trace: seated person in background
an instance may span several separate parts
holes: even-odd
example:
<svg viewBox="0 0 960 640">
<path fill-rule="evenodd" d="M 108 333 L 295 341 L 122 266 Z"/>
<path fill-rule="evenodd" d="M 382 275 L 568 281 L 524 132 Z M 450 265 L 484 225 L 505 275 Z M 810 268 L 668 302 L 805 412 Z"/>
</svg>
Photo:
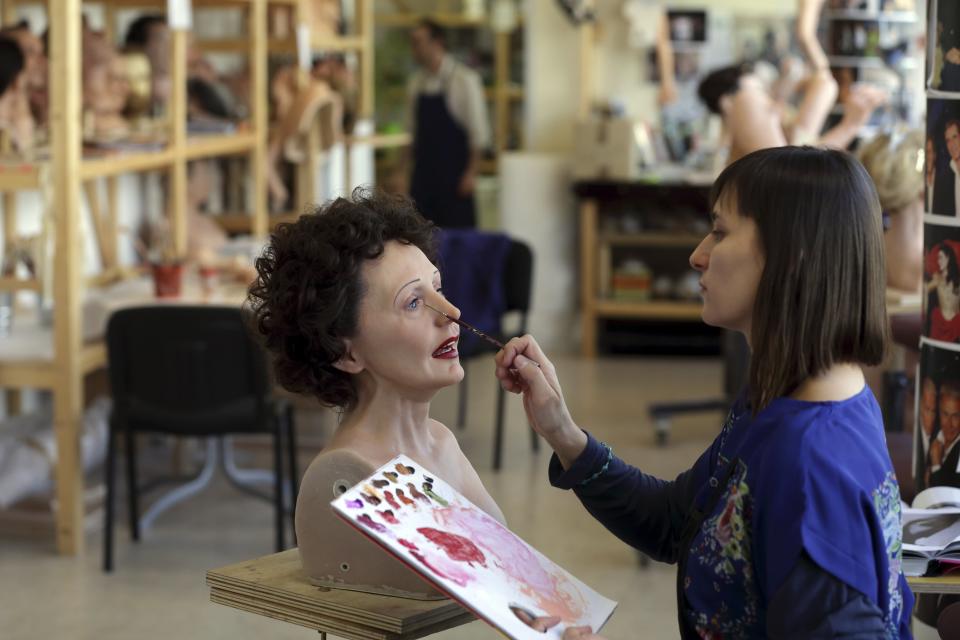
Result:
<svg viewBox="0 0 960 640">
<path fill-rule="evenodd" d="M 22 51 L 17 42 L 6 36 L 0 36 L 0 130 L 9 136 L 15 148 L 22 151 L 33 146 L 34 122 L 30 112 L 26 90 L 25 59 Z"/>
<path fill-rule="evenodd" d="M 923 184 L 924 178 L 921 152 L 924 144 L 923 131 L 913 130 L 902 135 L 884 134 L 877 136 L 862 147 L 857 155 L 870 175 L 876 187 L 883 213 L 887 287 L 906 292 L 918 292 L 922 286 L 923 274 Z"/>
<path fill-rule="evenodd" d="M 435 265 L 434 226 L 423 219 L 406 197 L 357 191 L 350 200 L 338 198 L 294 223 L 278 225 L 257 265 L 258 276 L 249 293 L 257 328 L 273 358 L 277 381 L 291 392 L 309 394 L 340 412 L 340 423 L 331 441 L 311 464 L 303 477 L 296 510 L 296 530 L 303 568 L 312 582 L 329 586 L 343 586 L 368 591 L 430 597 L 435 595 L 421 578 L 387 554 L 374 552 L 369 542 L 335 517 L 328 503 L 401 452 L 427 467 L 499 522 L 505 519 L 447 427 L 429 417 L 431 400 L 440 389 L 459 383 L 464 376 L 456 347 L 460 328 L 426 305 L 458 317 L 460 312 L 442 297 L 440 273 Z"/>
<path fill-rule="evenodd" d="M 698 93 L 711 112 L 721 115 L 730 140 L 728 163 L 756 150 L 787 145 L 817 144 L 843 149 L 849 145 L 875 109 L 885 101 L 885 95 L 876 88 L 860 85 L 852 87 L 844 108 L 843 120 L 821 136 L 821 131 L 838 95 L 837 83 L 831 74 L 828 60 L 817 38 L 816 26 L 824 0 L 798 0 L 797 39 L 803 50 L 811 72 L 803 86 L 803 93 L 792 123 L 785 122 L 783 104 L 775 100 L 770 85 L 754 72 L 753 65 L 746 63 L 713 71 L 701 82 Z"/>
</svg>

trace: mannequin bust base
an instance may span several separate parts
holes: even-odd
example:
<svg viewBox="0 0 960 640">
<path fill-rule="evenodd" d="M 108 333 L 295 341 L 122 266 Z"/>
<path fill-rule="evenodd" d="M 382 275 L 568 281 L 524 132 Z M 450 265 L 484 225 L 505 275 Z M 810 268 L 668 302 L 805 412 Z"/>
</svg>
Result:
<svg viewBox="0 0 960 640">
<path fill-rule="evenodd" d="M 297 502 L 295 520 L 301 563 L 308 579 L 313 585 L 425 600 L 445 599 L 446 596 L 432 588 L 424 578 L 340 520 L 330 507 L 330 502 L 358 482 L 369 476 L 380 466 L 347 449 L 337 449 L 320 454 L 310 465 L 302 480 Z"/>
</svg>

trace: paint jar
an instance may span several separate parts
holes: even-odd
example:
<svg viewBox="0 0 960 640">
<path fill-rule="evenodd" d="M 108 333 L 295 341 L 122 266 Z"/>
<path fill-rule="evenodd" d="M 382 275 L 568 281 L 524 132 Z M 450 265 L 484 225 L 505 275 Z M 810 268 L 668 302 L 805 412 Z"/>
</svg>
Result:
<svg viewBox="0 0 960 640">
<path fill-rule="evenodd" d="M 153 263 L 151 267 L 155 288 L 155 297 L 162 298 L 179 297 L 181 293 L 183 266 L 181 263 Z"/>
</svg>

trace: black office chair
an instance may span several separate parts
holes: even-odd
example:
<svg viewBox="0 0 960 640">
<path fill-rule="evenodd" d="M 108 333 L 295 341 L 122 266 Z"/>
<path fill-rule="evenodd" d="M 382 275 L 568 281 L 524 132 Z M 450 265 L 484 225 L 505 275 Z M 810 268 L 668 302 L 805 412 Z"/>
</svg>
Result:
<svg viewBox="0 0 960 640">
<path fill-rule="evenodd" d="M 520 312 L 520 323 L 517 333 L 513 335 L 500 335 L 495 337 L 503 342 L 514 336 L 526 334 L 528 314 L 531 304 L 533 276 L 533 254 L 528 244 L 519 240 L 511 239 L 503 270 L 503 285 L 507 312 Z M 493 470 L 501 469 L 503 435 L 505 412 L 505 392 L 497 383 L 497 402 L 493 452 Z M 465 425 L 468 399 L 467 367 L 464 366 L 465 376 L 459 387 L 457 426 L 462 429 Z M 474 340 L 466 353 L 461 350 L 461 360 L 467 360 L 478 355 L 494 353 L 497 349 L 484 341 Z M 539 440 L 534 430 L 530 429 L 532 447 L 535 452 L 539 450 Z"/>
<path fill-rule="evenodd" d="M 107 328 L 107 345 L 113 402 L 106 463 L 106 500 L 103 569 L 108 572 L 113 568 L 114 465 L 117 434 L 122 432 L 126 447 L 126 464 L 130 530 L 133 541 L 140 539 L 139 488 L 137 480 L 135 437 L 137 433 L 157 433 L 188 437 L 203 437 L 260 433 L 273 435 L 275 485 L 273 499 L 275 507 L 276 551 L 284 549 L 283 463 L 282 452 L 285 440 L 287 447 L 291 504 L 295 504 L 297 489 L 296 452 L 291 405 L 273 399 L 265 355 L 251 338 L 239 308 L 177 305 L 129 308 L 113 313 Z"/>
</svg>

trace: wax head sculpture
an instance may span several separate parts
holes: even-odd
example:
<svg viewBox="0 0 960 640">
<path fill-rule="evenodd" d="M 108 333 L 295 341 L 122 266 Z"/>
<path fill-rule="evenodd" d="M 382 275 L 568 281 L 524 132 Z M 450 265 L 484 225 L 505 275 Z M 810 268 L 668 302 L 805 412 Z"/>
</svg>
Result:
<svg viewBox="0 0 960 640">
<path fill-rule="evenodd" d="M 27 22 L 23 21 L 11 27 L 5 27 L 0 33 L 14 41 L 19 45 L 24 58 L 24 86 L 28 99 L 31 113 L 35 122 L 41 124 L 47 121 L 48 102 L 47 83 L 48 67 L 43 40 L 31 31 Z"/>
<path fill-rule="evenodd" d="M 19 45 L 9 37 L 0 35 L 0 130 L 9 136 L 15 148 L 22 151 L 31 148 L 33 141 L 34 123 L 29 108 L 28 96 L 26 90 L 25 58 Z"/>
<path fill-rule="evenodd" d="M 92 116 L 92 131 L 85 132 L 99 139 L 110 139 L 122 137 L 129 133 L 130 127 L 124 113 L 130 91 L 130 84 L 127 78 L 127 66 L 125 61 L 109 43 L 103 33 L 85 29 L 83 36 L 83 59 L 84 106 Z"/>
<path fill-rule="evenodd" d="M 456 347 L 460 327 L 426 305 L 458 318 L 460 312 L 441 295 L 441 275 L 434 263 L 433 225 L 422 218 L 406 197 L 356 191 L 350 200 L 340 198 L 291 224 L 278 225 L 256 267 L 258 275 L 249 292 L 256 327 L 272 357 L 277 381 L 292 392 L 310 394 L 342 415 L 334 435 L 303 475 L 296 510 L 296 529 L 301 561 L 308 579 L 319 585 L 424 598 L 440 597 L 418 575 L 338 519 L 328 503 L 401 452 L 426 467 L 498 520 L 504 519 L 447 428 L 429 417 L 429 402 L 440 389 L 461 382 L 463 373 Z"/>
</svg>

